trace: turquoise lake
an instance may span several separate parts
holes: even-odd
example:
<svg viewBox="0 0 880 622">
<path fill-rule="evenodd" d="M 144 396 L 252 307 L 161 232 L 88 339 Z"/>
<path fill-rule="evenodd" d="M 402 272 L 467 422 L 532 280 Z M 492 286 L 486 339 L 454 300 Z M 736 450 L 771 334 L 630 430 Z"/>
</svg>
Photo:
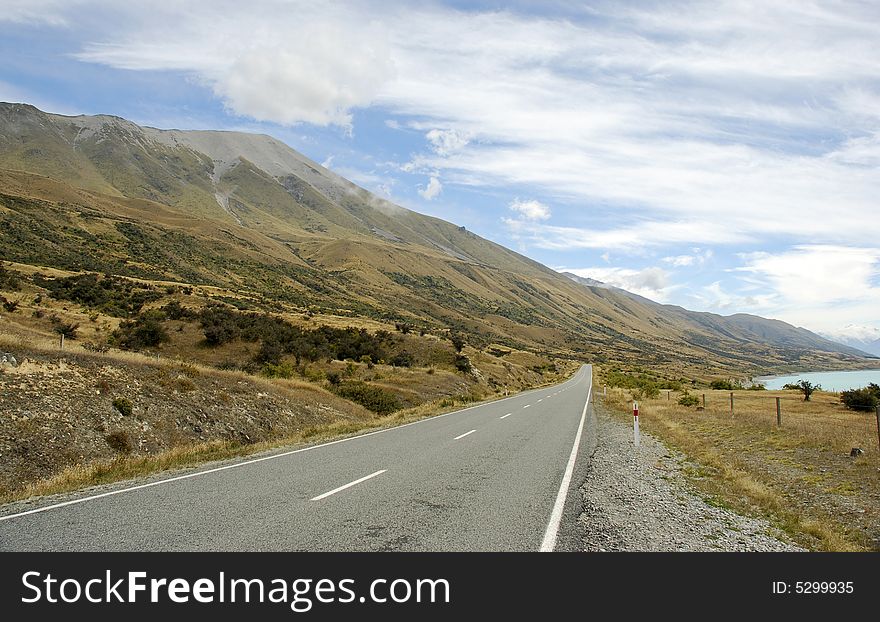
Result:
<svg viewBox="0 0 880 622">
<path fill-rule="evenodd" d="M 780 389 L 783 385 L 803 379 L 819 385 L 826 391 L 840 391 L 867 386 L 870 383 L 880 384 L 880 369 L 872 370 L 842 371 L 808 372 L 784 376 L 756 378 L 756 381 L 763 383 L 769 391 Z"/>
</svg>

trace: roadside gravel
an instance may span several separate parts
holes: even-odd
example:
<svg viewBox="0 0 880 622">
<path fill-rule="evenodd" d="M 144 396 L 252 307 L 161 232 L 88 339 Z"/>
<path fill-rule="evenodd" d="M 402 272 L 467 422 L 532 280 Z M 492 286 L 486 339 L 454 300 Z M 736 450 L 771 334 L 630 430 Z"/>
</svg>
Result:
<svg viewBox="0 0 880 622">
<path fill-rule="evenodd" d="M 580 489 L 583 501 L 583 511 L 578 520 L 585 551 L 795 551 L 804 550 L 786 541 L 783 535 L 765 520 L 745 517 L 726 509 L 711 505 L 701 498 L 688 483 L 682 472 L 687 463 L 684 455 L 666 448 L 660 441 L 642 432 L 640 448 L 634 448 L 632 426 L 609 416 L 600 403 L 595 404 L 598 442 L 586 479 Z"/>
</svg>

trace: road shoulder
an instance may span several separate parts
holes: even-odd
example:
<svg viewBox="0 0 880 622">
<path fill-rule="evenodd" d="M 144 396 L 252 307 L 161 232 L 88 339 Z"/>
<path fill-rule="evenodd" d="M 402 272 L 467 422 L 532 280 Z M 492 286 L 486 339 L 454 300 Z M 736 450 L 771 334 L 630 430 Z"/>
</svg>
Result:
<svg viewBox="0 0 880 622">
<path fill-rule="evenodd" d="M 686 465 L 685 455 L 670 449 L 651 435 L 642 432 L 640 448 L 633 448 L 632 426 L 610 416 L 598 402 L 594 406 L 597 437 L 596 447 L 579 490 L 583 508 L 577 520 L 581 538 L 581 550 L 594 551 L 802 551 L 766 520 L 742 516 L 728 509 L 709 504 L 689 485 L 682 472 Z"/>
</svg>

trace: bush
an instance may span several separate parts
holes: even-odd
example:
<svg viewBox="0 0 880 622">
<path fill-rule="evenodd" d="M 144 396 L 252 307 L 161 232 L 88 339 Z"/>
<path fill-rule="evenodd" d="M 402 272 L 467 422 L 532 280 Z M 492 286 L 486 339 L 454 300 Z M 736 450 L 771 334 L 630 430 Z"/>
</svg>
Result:
<svg viewBox="0 0 880 622">
<path fill-rule="evenodd" d="M 172 300 L 163 306 L 161 309 L 168 319 L 175 320 L 183 320 L 192 318 L 196 315 L 190 308 L 182 306 L 178 300 Z"/>
<path fill-rule="evenodd" d="M 60 300 L 69 300 L 116 317 L 130 317 L 139 313 L 146 303 L 160 299 L 163 295 L 151 286 L 141 284 L 131 280 L 113 276 L 100 277 L 96 274 L 88 273 L 53 280 L 39 274 L 32 279 L 35 284 L 48 290 L 51 297 Z"/>
<path fill-rule="evenodd" d="M 332 386 L 338 386 L 341 382 L 341 377 L 339 373 L 330 371 L 332 372 L 327 372 L 326 376 L 328 381 Z"/>
<path fill-rule="evenodd" d="M 389 414 L 401 408 L 396 395 L 390 391 L 359 381 L 350 381 L 336 385 L 335 392 L 342 397 L 359 404 L 380 415 Z"/>
<path fill-rule="evenodd" d="M 457 353 L 461 353 L 465 344 L 464 338 L 460 334 L 455 333 L 450 336 L 450 340 Z"/>
<path fill-rule="evenodd" d="M 454 362 L 455 367 L 458 371 L 466 373 L 470 373 L 473 368 L 470 359 L 465 355 L 458 354 L 460 355 L 456 355 Z"/>
<path fill-rule="evenodd" d="M 407 351 L 402 351 L 395 355 L 390 361 L 390 365 L 397 367 L 411 367 L 413 364 L 413 358 L 411 354 Z"/>
<path fill-rule="evenodd" d="M 161 314 L 157 312 L 148 312 L 138 316 L 135 320 L 121 322 L 118 329 L 112 333 L 111 337 L 120 348 L 131 350 L 156 347 L 171 340 L 160 320 Z"/>
<path fill-rule="evenodd" d="M 20 303 L 17 301 L 9 301 L 4 297 L 0 297 L 0 301 L 2 301 L 2 305 L 5 311 L 11 313 L 15 312 L 18 308 Z"/>
<path fill-rule="evenodd" d="M 133 415 L 133 406 L 130 400 L 123 397 L 118 397 L 113 400 L 112 404 L 115 409 L 122 415 L 127 417 Z"/>
<path fill-rule="evenodd" d="M 713 380 L 710 384 L 710 388 L 716 390 L 726 390 L 730 391 L 740 389 L 743 387 L 739 382 L 734 382 L 730 380 L 719 380 Z"/>
<path fill-rule="evenodd" d="M 57 334 L 61 335 L 67 339 L 76 339 L 79 326 L 78 324 L 68 323 L 63 322 L 57 317 L 52 317 L 53 331 Z"/>
<path fill-rule="evenodd" d="M 804 396 L 804 401 L 809 401 L 813 392 L 822 390 L 821 385 L 815 385 L 809 381 L 805 380 L 800 380 L 795 383 L 790 383 L 783 386 L 783 389 L 788 390 L 796 390 L 801 392 Z"/>
<path fill-rule="evenodd" d="M 268 377 L 273 378 L 277 378 L 288 379 L 293 378 L 296 373 L 295 367 L 289 362 L 282 362 L 278 364 L 267 363 L 263 368 L 263 374 Z"/>
<path fill-rule="evenodd" d="M 867 387 L 845 391 L 841 392 L 840 398 L 842 403 L 849 409 L 864 411 L 874 411 L 880 403 L 880 386 L 874 383 L 870 383 Z"/>
<path fill-rule="evenodd" d="M 8 270 L 2 265 L 0 265 L 0 289 L 6 290 L 17 291 L 20 289 L 20 281 L 18 273 Z"/>
<path fill-rule="evenodd" d="M 108 444 L 115 452 L 127 454 L 133 450 L 133 442 L 128 432 L 123 430 L 116 430 L 107 435 L 105 439 Z"/>
<path fill-rule="evenodd" d="M 678 404 L 684 406 L 689 407 L 696 406 L 700 403 L 700 399 L 698 397 L 687 392 L 686 392 L 678 399 Z"/>
</svg>

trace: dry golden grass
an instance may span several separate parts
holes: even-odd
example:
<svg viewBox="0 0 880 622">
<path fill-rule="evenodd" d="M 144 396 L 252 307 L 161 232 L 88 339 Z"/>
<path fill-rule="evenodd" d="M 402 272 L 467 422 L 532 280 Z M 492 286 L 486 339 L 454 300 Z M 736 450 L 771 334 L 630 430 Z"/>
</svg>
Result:
<svg viewBox="0 0 880 622">
<path fill-rule="evenodd" d="M 678 405 L 679 393 L 663 391 L 658 399 L 640 400 L 640 425 L 687 455 L 694 463 L 687 471 L 692 481 L 714 501 L 739 511 L 767 516 L 799 543 L 813 550 L 848 551 L 876 548 L 880 529 L 880 468 L 876 422 L 873 414 L 846 411 L 835 394 L 818 393 L 807 403 L 793 391 L 734 391 L 734 414 L 730 413 L 730 391 L 706 391 L 706 410 Z M 609 389 L 605 404 L 622 417 L 631 418 L 632 395 L 620 389 Z M 782 398 L 783 426 L 776 426 L 776 396 Z M 857 458 L 848 457 L 851 447 L 862 448 L 864 454 Z M 703 390 L 693 393 L 702 399 Z"/>
</svg>

